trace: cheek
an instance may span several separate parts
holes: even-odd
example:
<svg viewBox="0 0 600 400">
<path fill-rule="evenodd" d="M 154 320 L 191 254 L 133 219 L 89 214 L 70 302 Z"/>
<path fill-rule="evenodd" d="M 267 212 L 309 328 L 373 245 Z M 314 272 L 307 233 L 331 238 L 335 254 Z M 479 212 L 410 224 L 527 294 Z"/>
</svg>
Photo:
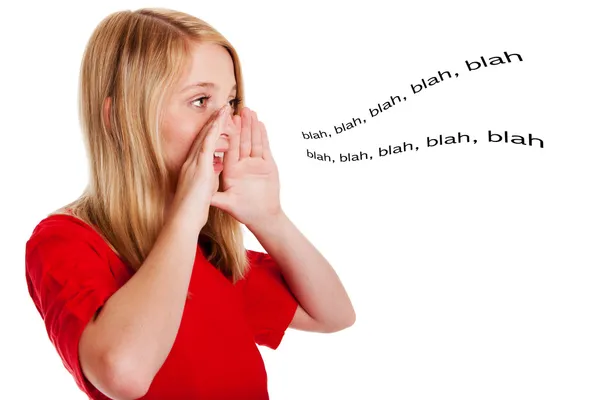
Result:
<svg viewBox="0 0 600 400">
<path fill-rule="evenodd" d="M 163 139 L 164 150 L 166 154 L 166 163 L 172 168 L 178 168 L 184 163 L 190 149 L 200 131 L 201 125 L 198 121 L 194 121 L 178 119 L 176 123 L 174 119 L 163 125 L 162 135 Z"/>
</svg>

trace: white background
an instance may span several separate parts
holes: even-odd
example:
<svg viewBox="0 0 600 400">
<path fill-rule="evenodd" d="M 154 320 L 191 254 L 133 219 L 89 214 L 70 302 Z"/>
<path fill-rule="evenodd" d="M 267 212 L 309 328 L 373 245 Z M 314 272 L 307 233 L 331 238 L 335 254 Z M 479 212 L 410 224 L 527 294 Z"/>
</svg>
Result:
<svg viewBox="0 0 600 400">
<path fill-rule="evenodd" d="M 222 32 L 240 52 L 249 105 L 265 123 L 281 176 L 283 209 L 332 264 L 347 287 L 358 316 L 354 327 L 328 336 L 289 330 L 278 351 L 263 348 L 272 399 L 550 399 L 600 399 L 599 182 L 599 30 L 593 1 L 549 2 L 536 1 L 492 2 L 342 2 L 175 1 L 163 2 L 119 1 L 88 2 L 13 2 L 2 7 L 1 42 L 1 208 L 0 323 L 0 399 L 84 399 L 48 339 L 42 322 L 27 292 L 24 271 L 24 245 L 35 225 L 51 211 L 77 198 L 87 182 L 86 156 L 77 117 L 77 90 L 80 60 L 87 40 L 99 21 L 114 11 L 164 5 L 202 18 Z M 306 148 L 339 157 L 339 153 L 369 151 L 376 156 L 378 147 L 405 141 L 420 146 L 418 151 L 347 164 L 319 162 L 306 157 Z M 327 130 L 356 116 L 367 119 L 366 124 L 331 138 L 311 141 L 302 139 L 301 131 Z M 545 147 L 487 142 L 487 131 L 541 137 Z M 504 51 L 521 55 L 524 61 L 467 71 L 465 61 L 504 55 Z M 469 133 L 474 143 L 426 147 L 425 138 Z M 446 69 L 460 74 L 413 95 L 409 87 Z M 367 110 L 397 93 L 408 100 L 370 120 Z M 246 247 L 260 248 L 249 235 Z"/>
</svg>

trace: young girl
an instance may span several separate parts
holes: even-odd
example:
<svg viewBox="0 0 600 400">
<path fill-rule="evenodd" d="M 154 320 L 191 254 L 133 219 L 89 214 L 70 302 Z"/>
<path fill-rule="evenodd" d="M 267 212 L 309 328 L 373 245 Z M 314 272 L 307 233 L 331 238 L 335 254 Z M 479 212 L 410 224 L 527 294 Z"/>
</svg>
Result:
<svg viewBox="0 0 600 400">
<path fill-rule="evenodd" d="M 353 307 L 335 271 L 287 217 L 280 205 L 278 174 L 264 126 L 255 113 L 244 106 L 244 89 L 238 55 L 229 42 L 207 23 L 183 13 L 165 9 L 144 9 L 112 13 L 99 24 L 89 41 L 81 64 L 80 118 L 90 162 L 90 182 L 80 198 L 46 217 L 36 226 L 26 246 L 26 278 L 31 297 L 64 364 L 80 388 L 92 399 L 269 399 L 264 364 L 256 344 L 277 348 L 288 326 L 304 331 L 335 332 L 353 325 L 355 318 Z M 267 253 L 244 249 L 241 224 L 255 235 Z"/>
</svg>

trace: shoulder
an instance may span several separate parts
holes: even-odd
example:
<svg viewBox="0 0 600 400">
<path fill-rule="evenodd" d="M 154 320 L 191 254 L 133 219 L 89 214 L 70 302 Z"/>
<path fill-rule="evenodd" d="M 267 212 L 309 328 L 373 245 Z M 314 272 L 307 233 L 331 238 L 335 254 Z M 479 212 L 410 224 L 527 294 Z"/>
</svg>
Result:
<svg viewBox="0 0 600 400">
<path fill-rule="evenodd" d="M 265 252 L 246 249 L 246 254 L 248 262 L 245 275 L 246 280 L 250 279 L 254 277 L 259 277 L 253 279 L 259 279 L 269 277 L 268 279 L 280 279 L 280 270 L 278 265 L 269 254 Z"/>
<path fill-rule="evenodd" d="M 34 228 L 32 233 L 32 237 L 42 236 L 47 234 L 74 233 L 84 233 L 94 231 L 90 226 L 79 218 L 69 213 L 52 213 L 40 220 Z"/>
<path fill-rule="evenodd" d="M 117 282 L 107 247 L 92 227 L 81 220 L 71 215 L 56 214 L 45 217 L 35 227 L 25 246 L 25 272 L 29 292 L 39 308 L 48 307 L 50 303 L 58 301 L 66 301 L 77 296 L 91 293 L 95 296 L 99 293 L 106 294 L 114 292 L 117 287 Z"/>
<path fill-rule="evenodd" d="M 102 261 L 107 261 L 106 246 L 103 240 L 95 230 L 89 225 L 80 219 L 70 214 L 54 214 L 47 216 L 37 223 L 25 245 L 25 252 L 26 264 L 29 269 L 31 260 L 34 260 L 67 256 L 74 257 L 78 254 L 98 256 Z"/>
<path fill-rule="evenodd" d="M 245 280 L 250 286 L 255 285 L 263 286 L 264 285 L 281 284 L 284 280 L 279 266 L 273 258 L 266 252 L 250 250 L 246 249 L 246 253 L 248 261 L 244 282 Z"/>
<path fill-rule="evenodd" d="M 31 248 L 43 241 L 55 238 L 58 239 L 82 239 L 94 242 L 96 233 L 94 229 L 90 227 L 87 223 L 72 215 L 68 214 L 52 214 L 39 221 L 33 230 L 26 244 L 27 248 Z"/>
<path fill-rule="evenodd" d="M 277 268 L 275 263 L 268 253 L 264 252 L 246 249 L 246 253 L 249 264 L 249 269 L 256 267 L 273 267 Z"/>
</svg>

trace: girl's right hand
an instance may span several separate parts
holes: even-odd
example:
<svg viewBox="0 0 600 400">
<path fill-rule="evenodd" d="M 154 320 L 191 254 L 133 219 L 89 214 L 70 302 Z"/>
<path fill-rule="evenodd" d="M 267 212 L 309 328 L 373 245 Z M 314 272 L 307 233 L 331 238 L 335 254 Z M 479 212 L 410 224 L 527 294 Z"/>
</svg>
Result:
<svg viewBox="0 0 600 400">
<path fill-rule="evenodd" d="M 194 223 L 199 232 L 206 223 L 213 194 L 218 190 L 219 176 L 223 165 L 213 165 L 216 145 L 222 133 L 226 132 L 227 122 L 230 117 L 231 107 L 227 105 L 212 115 L 194 141 L 180 172 L 177 188 L 173 199 L 172 208 L 178 212 L 184 212 L 186 220 Z"/>
</svg>

